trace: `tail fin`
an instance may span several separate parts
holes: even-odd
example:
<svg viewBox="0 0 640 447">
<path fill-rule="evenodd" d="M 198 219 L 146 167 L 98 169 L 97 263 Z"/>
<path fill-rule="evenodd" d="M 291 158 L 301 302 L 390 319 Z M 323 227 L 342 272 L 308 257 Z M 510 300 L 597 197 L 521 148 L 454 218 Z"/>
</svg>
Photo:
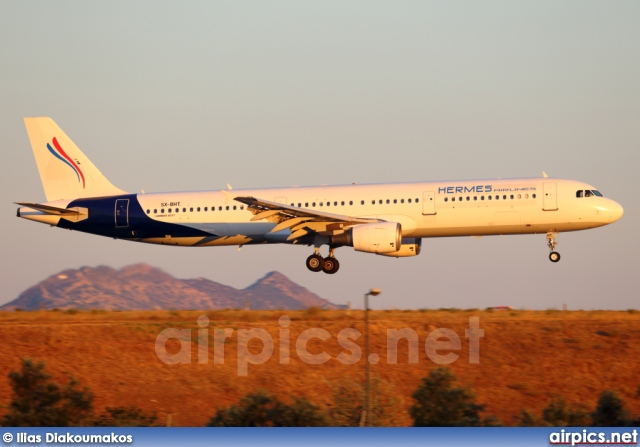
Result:
<svg viewBox="0 0 640 447">
<path fill-rule="evenodd" d="M 47 200 L 52 201 L 63 199 L 94 197 L 125 194 L 127 193 L 112 185 L 107 179 L 58 126 L 50 117 L 37 117 L 35 118 L 24 118 L 26 128 L 32 147 Z"/>
</svg>

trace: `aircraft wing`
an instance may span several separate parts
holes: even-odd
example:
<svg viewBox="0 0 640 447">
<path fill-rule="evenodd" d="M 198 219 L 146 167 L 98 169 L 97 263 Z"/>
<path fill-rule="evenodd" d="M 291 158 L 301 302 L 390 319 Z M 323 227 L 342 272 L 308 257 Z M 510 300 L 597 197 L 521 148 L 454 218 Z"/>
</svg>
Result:
<svg viewBox="0 0 640 447">
<path fill-rule="evenodd" d="M 254 214 L 252 221 L 265 219 L 278 224 L 271 230 L 271 234 L 288 228 L 292 233 L 286 240 L 294 240 L 310 233 L 317 233 L 325 235 L 339 234 L 351 226 L 382 221 L 381 219 L 356 217 L 325 212 L 292 206 L 248 196 L 237 196 L 232 198 L 246 205 L 249 211 Z"/>
</svg>

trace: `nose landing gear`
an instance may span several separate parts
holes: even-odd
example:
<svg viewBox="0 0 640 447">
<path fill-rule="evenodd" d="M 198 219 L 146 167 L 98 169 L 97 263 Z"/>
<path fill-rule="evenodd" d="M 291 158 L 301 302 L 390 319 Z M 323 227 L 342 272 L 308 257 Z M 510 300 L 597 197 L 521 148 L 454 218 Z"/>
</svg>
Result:
<svg viewBox="0 0 640 447">
<path fill-rule="evenodd" d="M 554 232 L 548 232 L 546 237 L 547 239 L 547 244 L 551 252 L 550 251 L 549 257 L 550 261 L 555 263 L 559 261 L 561 257 L 559 253 L 555 251 L 555 247 L 557 243 L 555 239 L 557 238 L 558 233 Z"/>
</svg>

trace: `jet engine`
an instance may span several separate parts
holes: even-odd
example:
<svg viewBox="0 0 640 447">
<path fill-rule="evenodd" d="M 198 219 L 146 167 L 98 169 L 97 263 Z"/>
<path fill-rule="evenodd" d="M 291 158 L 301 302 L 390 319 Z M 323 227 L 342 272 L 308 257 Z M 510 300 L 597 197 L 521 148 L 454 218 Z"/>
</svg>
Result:
<svg viewBox="0 0 640 447">
<path fill-rule="evenodd" d="M 357 251 L 380 254 L 389 254 L 397 252 L 401 249 L 402 239 L 401 225 L 396 222 L 378 222 L 358 225 L 353 227 L 346 232 L 332 237 L 331 245 L 338 246 L 351 246 Z"/>
<path fill-rule="evenodd" d="M 394 252 L 386 253 L 378 253 L 379 255 L 391 257 L 410 257 L 420 255 L 422 239 L 420 238 L 403 238 L 400 249 Z"/>
</svg>

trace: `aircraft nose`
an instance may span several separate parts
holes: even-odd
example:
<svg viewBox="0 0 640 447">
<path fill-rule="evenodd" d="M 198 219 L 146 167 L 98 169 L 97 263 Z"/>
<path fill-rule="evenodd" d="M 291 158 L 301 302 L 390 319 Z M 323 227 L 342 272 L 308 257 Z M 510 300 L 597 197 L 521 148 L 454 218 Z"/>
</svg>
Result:
<svg viewBox="0 0 640 447">
<path fill-rule="evenodd" d="M 611 204 L 608 208 L 608 213 L 610 218 L 610 222 L 612 223 L 618 220 L 623 216 L 624 210 L 622 206 L 616 202 L 611 200 Z"/>
<path fill-rule="evenodd" d="M 608 223 L 612 223 L 621 218 L 624 213 L 624 209 L 622 207 L 619 203 L 609 199 L 609 203 L 607 205 L 603 210 L 601 207 L 600 214 L 607 219 Z"/>
</svg>

